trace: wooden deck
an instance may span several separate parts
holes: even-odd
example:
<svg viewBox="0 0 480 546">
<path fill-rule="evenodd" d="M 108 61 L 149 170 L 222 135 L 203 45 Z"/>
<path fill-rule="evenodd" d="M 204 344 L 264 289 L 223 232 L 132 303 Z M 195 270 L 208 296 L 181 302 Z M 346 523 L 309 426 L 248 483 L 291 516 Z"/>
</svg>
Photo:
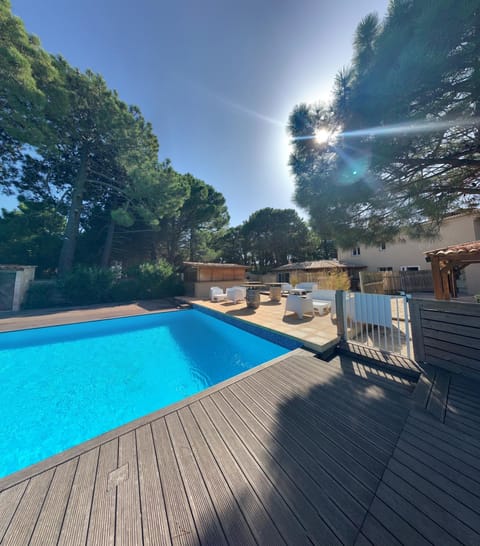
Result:
<svg viewBox="0 0 480 546">
<path fill-rule="evenodd" d="M 452 378 L 446 404 L 444 424 L 414 402 L 415 380 L 341 354 L 327 363 L 300 349 L 287 356 L 160 412 L 137 421 L 22 472 L 0 480 L 0 541 L 1 545 L 114 545 L 322 544 L 480 544 L 480 439 L 477 432 L 480 413 L 478 385 Z"/>
</svg>

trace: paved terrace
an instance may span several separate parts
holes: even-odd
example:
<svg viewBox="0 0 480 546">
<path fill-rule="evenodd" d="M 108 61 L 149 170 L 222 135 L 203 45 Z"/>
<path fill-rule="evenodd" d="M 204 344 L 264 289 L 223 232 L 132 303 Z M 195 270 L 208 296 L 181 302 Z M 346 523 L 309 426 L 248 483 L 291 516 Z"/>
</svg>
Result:
<svg viewBox="0 0 480 546">
<path fill-rule="evenodd" d="M 192 298 L 183 298 L 188 302 L 214 310 L 268 329 L 283 333 L 298 340 L 306 347 L 321 353 L 327 352 L 335 346 L 338 341 L 336 324 L 329 313 L 323 316 L 313 315 L 315 316 L 305 315 L 303 319 L 299 319 L 296 314 L 289 311 L 285 314 L 286 297 L 282 297 L 281 302 L 272 302 L 268 295 L 262 294 L 260 305 L 256 310 L 247 307 L 245 301 L 241 301 L 236 304 L 230 301 L 214 302 Z"/>
<path fill-rule="evenodd" d="M 0 541 L 2 545 L 151 544 L 290 544 L 294 545 L 313 544 L 480 544 L 480 384 L 431 369 L 419 382 L 353 358 L 338 355 L 327 363 L 306 350 L 300 349 L 168 408 L 145 417 L 24 470 L 0 480 Z"/>
</svg>

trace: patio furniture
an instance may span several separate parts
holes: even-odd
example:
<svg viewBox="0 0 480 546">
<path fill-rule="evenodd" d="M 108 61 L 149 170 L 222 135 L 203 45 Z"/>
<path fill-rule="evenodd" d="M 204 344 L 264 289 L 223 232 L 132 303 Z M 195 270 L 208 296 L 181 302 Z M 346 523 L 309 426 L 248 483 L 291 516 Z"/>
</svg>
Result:
<svg viewBox="0 0 480 546">
<path fill-rule="evenodd" d="M 296 287 L 289 290 L 289 294 L 295 295 L 299 296 L 306 295 L 306 290 L 302 288 L 298 288 Z"/>
<path fill-rule="evenodd" d="M 289 283 L 281 283 L 281 292 L 284 294 L 288 294 L 293 288 L 293 286 Z"/>
<path fill-rule="evenodd" d="M 212 302 L 216 302 L 223 301 L 226 299 L 227 295 L 220 287 L 210 287 L 210 299 Z"/>
<path fill-rule="evenodd" d="M 258 288 L 252 287 L 248 287 L 246 290 L 246 295 L 245 300 L 246 298 L 247 307 L 254 309 L 258 308 L 260 304 L 260 291 Z"/>
<path fill-rule="evenodd" d="M 296 313 L 299 319 L 303 319 L 306 313 L 310 313 L 313 318 L 314 312 L 313 301 L 310 299 L 304 298 L 296 295 L 290 294 L 287 298 L 285 309 L 285 314 L 288 310 Z"/>
<path fill-rule="evenodd" d="M 330 310 L 331 306 L 331 302 L 323 300 L 312 300 L 314 311 L 315 312 L 316 312 L 321 316 L 328 314 Z"/>
<path fill-rule="evenodd" d="M 239 286 L 233 286 L 235 287 L 227 288 L 226 293 L 226 299 L 232 301 L 236 303 L 239 301 L 244 300 L 246 297 L 246 288 Z"/>
<path fill-rule="evenodd" d="M 316 290 L 306 295 L 307 299 L 311 299 L 313 301 L 314 307 L 317 306 L 317 309 L 322 310 L 322 304 L 316 302 L 328 302 L 329 305 L 328 308 L 334 318 L 336 315 L 336 290 L 326 290 Z"/>
<path fill-rule="evenodd" d="M 269 296 L 271 301 L 275 302 L 279 302 L 281 301 L 282 289 L 282 284 L 280 283 L 269 283 Z"/>
<path fill-rule="evenodd" d="M 306 293 L 311 292 L 318 289 L 318 284 L 313 282 L 304 282 L 296 285 L 295 288 L 296 289 L 304 290 Z"/>
</svg>

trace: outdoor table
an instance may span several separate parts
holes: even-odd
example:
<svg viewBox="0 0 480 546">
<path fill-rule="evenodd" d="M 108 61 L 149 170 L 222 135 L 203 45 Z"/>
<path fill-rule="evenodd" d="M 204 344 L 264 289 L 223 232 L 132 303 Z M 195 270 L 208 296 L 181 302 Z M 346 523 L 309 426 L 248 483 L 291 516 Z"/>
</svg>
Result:
<svg viewBox="0 0 480 546">
<path fill-rule="evenodd" d="M 270 288 L 269 294 L 270 296 L 270 300 L 276 302 L 280 302 L 281 300 L 281 289 L 282 283 L 268 283 L 268 284 Z"/>
<path fill-rule="evenodd" d="M 260 304 L 260 290 L 265 287 L 262 283 L 256 282 L 247 282 L 242 284 L 246 289 L 246 303 L 248 308 L 257 309 Z"/>
</svg>

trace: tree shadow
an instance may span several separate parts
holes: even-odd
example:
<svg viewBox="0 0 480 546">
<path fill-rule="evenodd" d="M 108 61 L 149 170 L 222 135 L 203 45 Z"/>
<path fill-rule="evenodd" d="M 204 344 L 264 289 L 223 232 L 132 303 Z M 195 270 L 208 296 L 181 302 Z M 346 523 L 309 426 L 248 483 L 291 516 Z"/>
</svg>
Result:
<svg viewBox="0 0 480 546">
<path fill-rule="evenodd" d="M 213 394 L 205 405 L 209 416 L 243 476 L 233 491 L 238 500 L 239 509 L 221 513 L 219 517 L 228 521 L 243 518 L 259 543 L 316 544 L 354 543 L 406 420 L 410 406 L 409 391 L 389 388 L 387 379 L 351 358 L 338 356 L 326 363 L 310 355 L 305 357 L 292 356 Z M 249 503 L 255 504 L 256 510 L 253 514 L 245 512 L 241 507 Z M 217 460 L 218 467 L 222 468 L 223 460 Z"/>
<path fill-rule="evenodd" d="M 252 308 L 246 307 L 242 307 L 244 308 L 233 310 L 227 311 L 226 314 L 233 316 L 238 316 L 240 317 L 245 316 L 249 316 L 254 315 L 256 310 Z"/>
<path fill-rule="evenodd" d="M 283 315 L 282 320 L 283 322 L 288 324 L 299 325 L 308 323 L 313 321 L 315 317 L 315 315 L 304 315 L 303 319 L 298 318 L 298 314 L 291 312 L 293 313 L 285 314 Z"/>
</svg>

